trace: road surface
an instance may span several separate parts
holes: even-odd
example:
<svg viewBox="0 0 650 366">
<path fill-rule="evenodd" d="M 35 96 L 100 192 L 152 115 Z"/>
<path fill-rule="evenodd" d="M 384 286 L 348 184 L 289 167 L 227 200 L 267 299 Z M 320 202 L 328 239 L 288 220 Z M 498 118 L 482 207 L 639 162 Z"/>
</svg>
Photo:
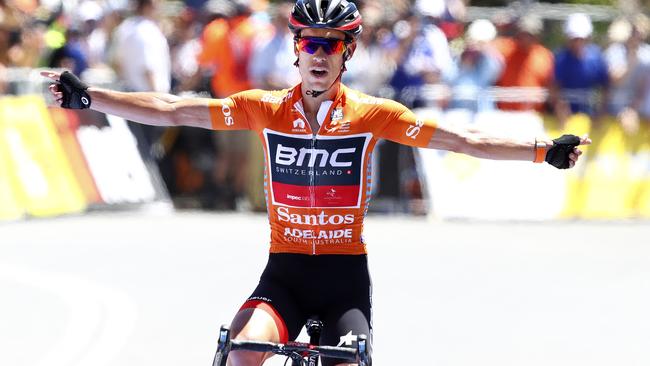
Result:
<svg viewBox="0 0 650 366">
<path fill-rule="evenodd" d="M 445 366 L 588 366 L 650 366 L 650 224 L 642 222 L 502 223 L 470 222 L 437 222 L 413 217 L 370 216 L 365 227 L 374 286 L 374 366 L 415 364 Z M 255 285 L 267 258 L 268 225 L 263 215 L 188 212 L 182 213 L 99 213 L 80 216 L 0 224 L 0 366 L 211 366 L 219 324 L 228 322 Z M 281 365 L 284 360 L 272 359 L 267 365 Z"/>
</svg>

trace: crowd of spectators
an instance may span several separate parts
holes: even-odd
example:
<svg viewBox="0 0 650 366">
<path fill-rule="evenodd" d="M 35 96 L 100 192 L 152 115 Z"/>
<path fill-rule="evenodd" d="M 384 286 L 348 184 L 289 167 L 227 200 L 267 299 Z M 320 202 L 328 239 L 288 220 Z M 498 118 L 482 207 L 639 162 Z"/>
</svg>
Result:
<svg viewBox="0 0 650 366">
<path fill-rule="evenodd" d="M 534 111 L 554 113 L 562 123 L 573 113 L 587 113 L 595 119 L 607 114 L 616 116 L 627 132 L 634 133 L 642 121 L 650 119 L 650 45 L 646 44 L 650 26 L 648 18 L 641 13 L 619 18 L 610 23 L 605 42 L 593 43 L 593 21 L 584 13 L 568 14 L 562 30 L 564 44 L 552 50 L 540 42 L 549 22 L 527 12 L 516 17 L 468 20 L 463 0 L 384 0 L 380 1 L 356 1 L 364 18 L 364 30 L 355 55 L 348 63 L 342 81 L 351 87 L 374 95 L 393 98 L 410 107 L 461 108 L 476 112 L 497 109 L 509 111 Z M 11 88 L 3 74 L 11 67 L 59 67 L 69 69 L 89 80 L 99 71 L 113 75 L 123 89 L 136 91 L 151 90 L 181 94 L 191 92 L 220 98 L 248 88 L 277 89 L 290 87 L 300 81 L 294 65 L 293 38 L 286 25 L 292 2 L 260 0 L 187 0 L 183 3 L 172 3 L 156 0 L 0 0 L 0 93 L 11 93 Z M 245 167 L 261 166 L 258 148 L 248 133 L 214 133 L 207 138 L 194 132 L 163 131 L 151 128 L 142 131 L 153 150 L 162 155 L 174 145 L 187 145 L 190 157 L 181 154 L 170 163 L 175 171 L 185 171 L 193 166 L 205 173 L 200 180 L 188 171 L 168 183 L 174 190 L 189 191 L 203 185 L 205 179 L 220 187 L 221 197 L 211 197 L 234 208 L 238 198 L 246 195 L 247 183 L 261 180 L 260 172 Z M 214 156 L 197 164 L 190 151 L 206 147 Z M 264 205 L 251 197 L 254 206 Z"/>
</svg>

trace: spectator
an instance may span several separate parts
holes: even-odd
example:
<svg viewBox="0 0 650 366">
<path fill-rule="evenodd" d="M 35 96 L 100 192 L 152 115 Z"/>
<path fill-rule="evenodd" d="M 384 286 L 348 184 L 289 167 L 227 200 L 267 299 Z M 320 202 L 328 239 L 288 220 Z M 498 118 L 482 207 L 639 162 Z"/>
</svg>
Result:
<svg viewBox="0 0 650 366">
<path fill-rule="evenodd" d="M 612 83 L 612 91 L 608 107 L 610 113 L 617 116 L 625 130 L 631 134 L 637 132 L 639 125 L 639 115 L 645 118 L 650 118 L 650 97 L 649 93 L 650 73 L 650 45 L 643 42 L 647 35 L 647 18 L 637 17 L 634 22 L 624 18 L 618 19 L 611 24 L 608 32 L 611 44 L 605 52 L 609 73 Z"/>
<path fill-rule="evenodd" d="M 252 10 L 246 1 L 240 0 L 235 1 L 217 0 L 212 0 L 206 4 L 207 9 L 218 17 L 206 25 L 201 38 L 202 44 L 202 50 L 198 57 L 199 64 L 205 69 L 209 69 L 212 74 L 211 88 L 214 96 L 220 98 L 228 96 L 251 87 L 248 71 L 255 37 L 259 32 L 256 22 L 251 18 Z"/>
<path fill-rule="evenodd" d="M 293 36 L 288 27 L 289 15 L 292 9 L 293 3 L 287 1 L 272 5 L 268 10 L 273 30 L 269 36 L 265 33 L 258 34 L 255 39 L 253 53 L 250 64 L 249 73 L 253 87 L 270 90 L 285 89 L 296 85 L 301 81 L 297 68 L 293 65 L 296 58 L 294 51 Z M 249 144 L 249 160 L 248 185 L 246 189 L 246 197 L 254 211 L 264 211 L 266 207 L 263 189 L 264 175 L 264 158 L 262 146 L 254 141 Z"/>
<path fill-rule="evenodd" d="M 14 31 L 18 31 L 25 24 L 26 20 L 26 14 L 17 7 L 12 0 L 0 0 L 0 25 L 7 29 Z"/>
<path fill-rule="evenodd" d="M 248 74 L 255 36 L 263 32 L 252 16 L 252 10 L 248 1 L 242 0 L 229 1 L 219 0 L 211 0 L 207 5 L 211 11 L 220 15 L 205 27 L 202 36 L 202 50 L 198 57 L 199 63 L 203 69 L 211 69 L 213 74 L 211 83 L 213 96 L 221 98 L 252 88 Z M 216 185 L 216 192 L 219 196 L 215 200 L 215 209 L 235 209 L 246 202 L 242 197 L 246 193 L 249 170 L 251 133 L 247 131 L 217 132 L 213 133 L 217 154 L 214 165 L 213 180 Z"/>
<path fill-rule="evenodd" d="M 165 36 L 156 22 L 159 0 L 135 0 L 136 10 L 135 15 L 128 18 L 121 23 L 115 31 L 114 56 L 117 62 L 118 74 L 129 91 L 147 91 L 170 92 L 171 62 L 170 50 Z"/>
<path fill-rule="evenodd" d="M 7 89 L 6 70 L 10 65 L 9 50 L 11 46 L 11 39 L 12 29 L 0 19 L 0 93 L 4 93 Z"/>
<path fill-rule="evenodd" d="M 18 6 L 13 0 L 0 0 L 0 94 L 15 92 L 16 88 L 16 83 L 9 81 L 9 68 L 14 67 L 30 67 L 37 66 L 33 62 L 41 56 L 40 52 L 44 50 L 38 42 L 39 28 L 28 26 L 31 22 L 24 11 L 25 7 Z"/>
<path fill-rule="evenodd" d="M 289 31 L 288 24 L 289 15 L 291 11 L 293 4 L 288 2 L 284 2 L 279 4 L 272 6 L 269 11 L 273 28 L 271 37 L 261 34 L 257 36 L 255 42 L 249 70 L 252 85 L 257 88 L 274 90 L 279 89 L 283 89 L 294 86 L 300 82 L 300 78 L 297 69 L 292 63 L 296 57 L 293 48 L 293 34 Z"/>
<path fill-rule="evenodd" d="M 8 53 L 10 46 L 10 37 L 11 31 L 6 27 L 7 26 L 0 21 L 0 96 L 6 93 L 8 89 L 7 70 L 9 64 L 9 60 Z"/>
<path fill-rule="evenodd" d="M 88 60 L 83 51 L 81 31 L 77 27 L 72 27 L 66 31 L 65 44 L 61 47 L 54 50 L 50 56 L 48 64 L 49 67 L 68 69 L 78 75 L 82 75 L 84 71 L 88 68 Z"/>
<path fill-rule="evenodd" d="M 199 37 L 199 32 L 196 14 L 191 8 L 186 8 L 173 19 L 174 25 L 172 34 L 170 38 L 170 45 L 172 57 L 172 80 L 173 90 L 180 92 L 189 90 L 193 87 L 192 82 L 193 77 L 199 72 L 199 66 L 197 57 L 201 51 L 201 43 Z"/>
<path fill-rule="evenodd" d="M 158 13 L 160 4 L 158 0 L 135 0 L 135 14 L 125 19 L 114 31 L 111 55 L 115 61 L 117 75 L 127 91 L 134 91 L 138 92 L 151 91 L 164 93 L 170 92 L 171 80 L 171 60 L 170 51 L 167 40 L 157 22 Z M 170 132 L 160 127 L 130 123 L 129 126 L 131 130 L 141 143 L 138 144 L 139 151 L 148 164 L 156 165 L 164 170 L 159 160 L 160 154 L 155 150 Z"/>
<path fill-rule="evenodd" d="M 364 30 L 357 42 L 358 46 L 355 51 L 354 57 L 346 63 L 347 70 L 342 76 L 343 82 L 348 86 L 366 93 L 377 96 L 382 96 L 385 91 L 385 87 L 389 79 L 395 71 L 396 66 L 389 54 L 390 31 L 381 25 L 382 19 L 382 9 L 379 4 L 372 2 L 367 2 L 361 10 Z M 376 66 L 381 64 L 381 68 Z"/>
<path fill-rule="evenodd" d="M 76 22 L 78 23 L 83 36 L 82 42 L 81 42 L 84 54 L 86 55 L 90 67 L 95 67 L 103 63 L 104 59 L 103 55 L 106 49 L 106 36 L 101 30 L 100 25 L 103 19 L 104 11 L 98 3 L 92 0 L 86 0 L 79 3 L 76 12 Z"/>
<path fill-rule="evenodd" d="M 39 21 L 30 20 L 27 26 L 21 29 L 18 42 L 10 48 L 9 53 L 13 66 L 22 67 L 27 67 L 32 68 L 41 66 L 43 59 L 46 54 L 47 48 L 45 42 L 45 36 L 46 28 L 44 23 Z"/>
<path fill-rule="evenodd" d="M 567 39 L 566 45 L 556 53 L 554 74 L 555 78 L 555 84 L 552 90 L 552 99 L 556 114 L 561 123 L 564 123 L 570 114 L 585 113 L 593 117 L 600 117 L 605 113 L 604 101 L 608 99 L 609 79 L 607 68 L 602 52 L 598 46 L 590 42 L 590 38 L 593 28 L 590 18 L 582 13 L 574 13 L 569 16 L 564 26 L 564 33 Z M 601 97 L 599 100 L 597 92 L 601 89 Z"/>
<path fill-rule="evenodd" d="M 0 0 L 0 64 L 6 67 L 13 66 L 13 61 L 10 54 L 10 50 L 14 45 L 19 37 L 21 28 L 24 26 L 25 22 L 24 14 L 17 9 L 10 1 L 4 0 Z"/>
<path fill-rule="evenodd" d="M 552 52 L 540 44 L 538 37 L 543 29 L 542 19 L 534 15 L 527 15 L 518 19 L 515 24 L 515 31 L 514 36 L 497 38 L 495 45 L 504 58 L 504 68 L 496 83 L 497 86 L 509 88 L 513 87 L 522 88 L 528 88 L 530 94 L 523 95 L 525 101 L 499 101 L 497 105 L 499 109 L 510 111 L 535 110 L 542 111 L 544 94 L 541 88 L 546 89 L 550 86 L 553 75 L 554 60 Z"/>
<path fill-rule="evenodd" d="M 88 36 L 87 40 L 90 57 L 95 67 L 100 67 L 109 68 L 115 65 L 117 59 L 116 54 L 118 51 L 115 45 L 117 41 L 117 34 L 116 30 L 123 22 L 125 15 L 124 9 L 109 6 L 103 9 L 101 18 Z"/>
<path fill-rule="evenodd" d="M 445 10 L 444 0 L 417 0 L 409 17 L 396 23 L 394 29 L 395 36 L 399 44 L 395 59 L 398 66 L 389 84 L 395 89 L 399 100 L 408 106 L 415 107 L 427 104 L 417 93 L 419 88 L 426 84 L 433 84 L 452 79 L 455 74 L 455 66 L 452 59 L 447 39 L 442 31 L 435 25 L 435 21 L 443 15 Z"/>
<path fill-rule="evenodd" d="M 437 25 L 446 36 L 448 40 L 458 39 L 462 37 L 464 33 L 466 14 L 467 16 L 467 5 L 465 0 L 444 0 L 445 9 L 443 14 Z"/>
<path fill-rule="evenodd" d="M 494 109 L 494 103 L 491 97 L 486 93 L 486 89 L 493 85 L 501 71 L 503 66 L 503 59 L 491 43 L 496 36 L 496 29 L 490 21 L 483 19 L 478 19 L 471 23 L 466 32 L 466 46 L 457 61 L 459 71 L 457 77 L 451 81 L 452 97 L 450 108 L 461 108 L 476 112 Z"/>
</svg>

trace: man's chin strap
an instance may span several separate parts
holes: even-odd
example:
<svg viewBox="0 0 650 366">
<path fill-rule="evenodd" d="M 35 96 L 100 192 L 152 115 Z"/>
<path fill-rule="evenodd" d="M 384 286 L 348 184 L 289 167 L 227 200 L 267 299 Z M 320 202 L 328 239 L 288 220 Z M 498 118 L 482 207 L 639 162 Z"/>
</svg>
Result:
<svg viewBox="0 0 650 366">
<path fill-rule="evenodd" d="M 314 98 L 316 98 L 323 94 L 324 93 L 328 90 L 329 90 L 329 88 L 326 90 L 320 91 L 312 90 L 308 90 L 306 91 L 306 95 L 308 95 Z M 331 86 L 330 87 L 331 89 Z"/>
<path fill-rule="evenodd" d="M 327 89 L 321 91 L 313 90 L 307 90 L 305 93 L 310 96 L 314 98 L 317 98 L 324 93 L 328 91 L 335 85 L 337 81 L 340 81 L 342 77 L 342 73 L 346 70 L 345 63 L 346 62 L 344 62 L 341 68 L 340 72 L 338 76 Z M 296 63 L 297 65 L 297 60 Z"/>
</svg>

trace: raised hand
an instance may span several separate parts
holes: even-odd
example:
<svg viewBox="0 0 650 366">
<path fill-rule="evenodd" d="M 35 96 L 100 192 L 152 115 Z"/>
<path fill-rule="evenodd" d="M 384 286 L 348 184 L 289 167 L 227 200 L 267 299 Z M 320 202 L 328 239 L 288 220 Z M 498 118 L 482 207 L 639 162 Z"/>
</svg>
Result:
<svg viewBox="0 0 650 366">
<path fill-rule="evenodd" d="M 564 135 L 559 138 L 553 140 L 553 146 L 548 150 L 545 161 L 559 169 L 565 169 L 574 167 L 579 158 L 582 154 L 582 151 L 579 146 L 592 144 L 591 138 L 590 140 L 587 134 L 580 137 L 573 135 Z"/>
<path fill-rule="evenodd" d="M 60 73 L 52 71 L 44 71 L 40 74 L 51 79 L 56 82 L 52 84 L 48 88 L 61 107 L 71 109 L 86 109 L 90 107 L 91 103 L 91 96 L 87 93 L 88 85 L 83 82 L 75 75 L 67 71 Z"/>
</svg>

